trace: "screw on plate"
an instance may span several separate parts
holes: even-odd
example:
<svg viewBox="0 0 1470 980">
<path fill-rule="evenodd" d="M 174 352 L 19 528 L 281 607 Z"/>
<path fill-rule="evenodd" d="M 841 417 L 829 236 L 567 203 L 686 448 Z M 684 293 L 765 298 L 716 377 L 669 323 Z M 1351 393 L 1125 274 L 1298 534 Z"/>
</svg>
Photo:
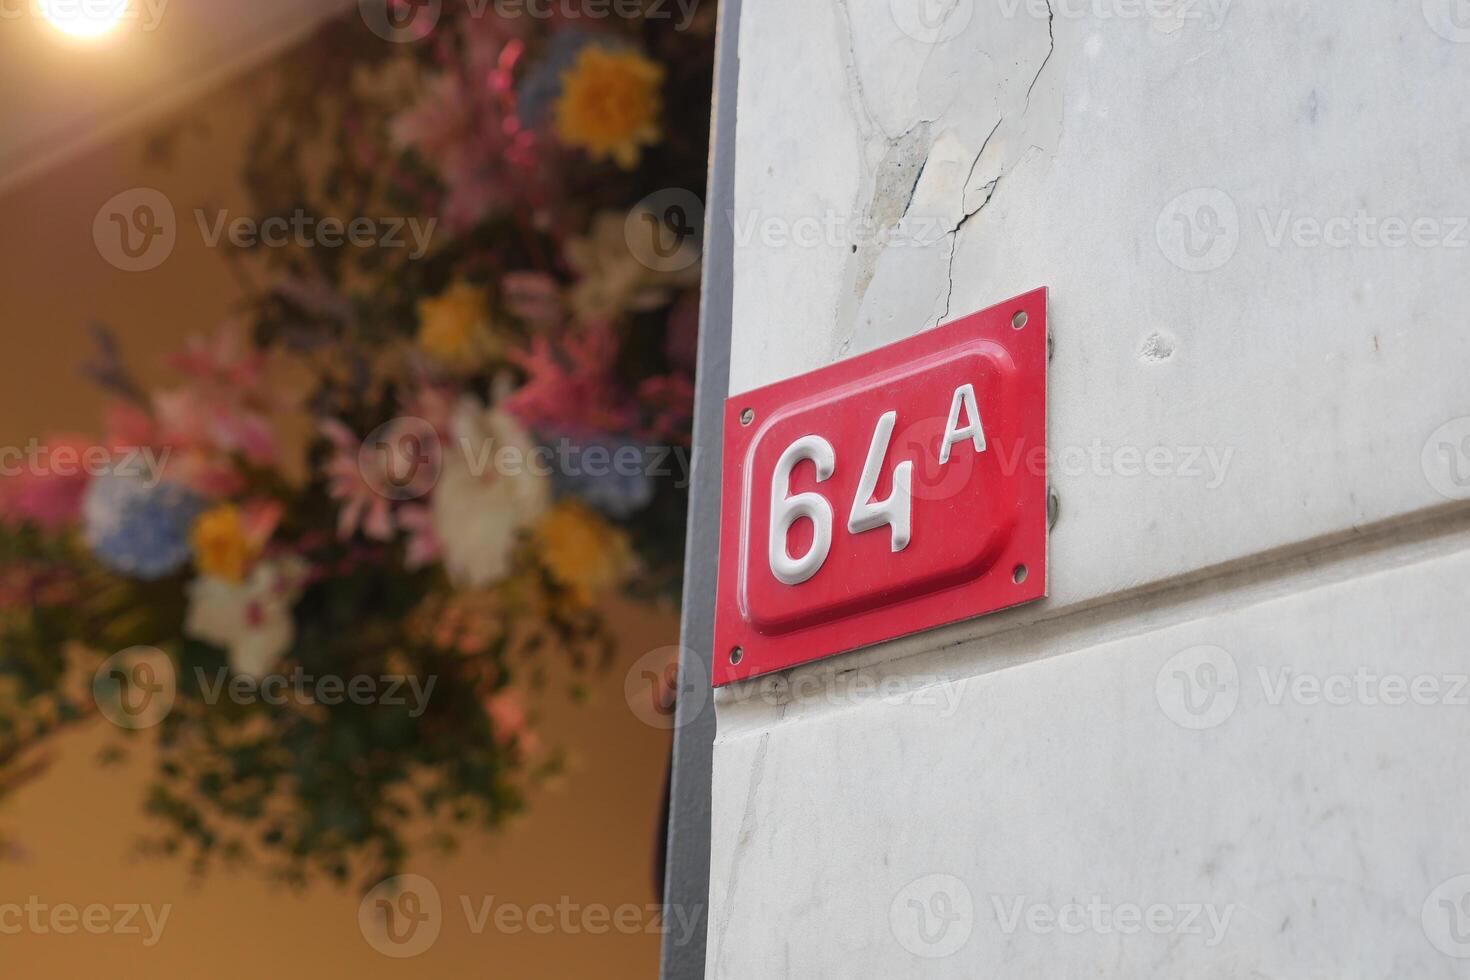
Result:
<svg viewBox="0 0 1470 980">
<path fill-rule="evenodd" d="M 734 646 L 729 653 L 729 661 L 731 665 L 737 665 L 743 660 L 743 648 L 739 646 Z"/>
<path fill-rule="evenodd" d="M 1053 529 L 1058 521 L 1059 515 L 1060 504 L 1058 495 L 1054 488 L 1048 488 L 1047 508 L 1048 530 Z"/>
<path fill-rule="evenodd" d="M 753 422 L 755 415 L 753 409 L 747 408 L 742 411 L 740 417 L 741 425 L 749 425 Z"/>
</svg>

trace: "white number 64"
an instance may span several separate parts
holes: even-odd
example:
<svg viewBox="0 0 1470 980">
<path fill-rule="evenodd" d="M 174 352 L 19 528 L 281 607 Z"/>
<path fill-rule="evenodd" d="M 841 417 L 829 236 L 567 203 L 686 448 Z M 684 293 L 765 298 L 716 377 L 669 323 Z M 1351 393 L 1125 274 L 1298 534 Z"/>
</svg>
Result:
<svg viewBox="0 0 1470 980">
<path fill-rule="evenodd" d="M 809 435 L 797 439 L 781 454 L 772 475 L 768 556 L 772 574 L 785 585 L 796 585 L 811 579 L 824 563 L 831 549 L 834 517 L 832 507 L 825 497 L 813 491 L 790 494 L 790 477 L 798 462 L 812 460 L 818 482 L 825 482 L 835 471 L 835 452 L 831 444 L 821 436 Z M 913 460 L 902 461 L 893 470 L 891 495 L 881 501 L 872 500 L 897 419 L 897 411 L 889 411 L 878 419 L 848 520 L 848 533 L 857 534 L 887 525 L 891 527 L 891 552 L 899 552 L 907 546 L 911 537 L 912 486 Z M 787 539 L 791 526 L 802 517 L 811 520 L 814 530 L 812 543 L 803 555 L 792 558 L 787 551 Z"/>
</svg>

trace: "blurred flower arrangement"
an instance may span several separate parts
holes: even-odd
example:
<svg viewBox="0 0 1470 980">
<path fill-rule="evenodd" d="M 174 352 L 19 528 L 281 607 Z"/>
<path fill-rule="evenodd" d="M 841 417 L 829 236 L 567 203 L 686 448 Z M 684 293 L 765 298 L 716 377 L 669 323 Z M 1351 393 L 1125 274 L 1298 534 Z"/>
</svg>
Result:
<svg viewBox="0 0 1470 980">
<path fill-rule="evenodd" d="M 680 571 L 686 493 L 677 460 L 687 462 L 697 313 L 697 255 L 648 262 L 629 241 L 640 199 L 664 188 L 703 186 L 714 10 L 702 11 L 683 33 L 646 19 L 571 22 L 457 13 L 447 6 L 436 30 L 413 44 L 386 44 L 351 18 L 332 23 L 254 82 L 267 92 L 243 174 L 260 220 L 368 216 L 381 228 L 406 215 L 434 231 L 420 254 L 386 244 L 246 249 L 233 256 L 252 297 L 235 322 L 202 334 L 171 359 L 172 384 L 147 391 L 103 328 L 86 372 L 112 396 L 101 440 L 58 436 L 44 446 L 59 465 L 0 480 L 0 797 L 35 773 L 51 736 L 110 707 L 91 680 L 103 658 L 134 646 L 160 650 L 177 692 L 155 727 L 161 762 L 146 805 L 162 826 L 151 846 L 207 870 L 216 860 L 247 863 L 294 884 L 316 874 L 368 881 L 396 872 L 416 846 L 452 846 L 456 826 L 494 826 L 520 808 L 526 786 L 558 766 L 553 734 L 535 730 L 534 695 L 563 656 L 574 678 L 608 658 L 612 639 L 599 611 L 606 595 L 672 592 Z M 286 677 L 411 680 L 424 699 L 229 696 L 237 681 Z M 79 459 L 101 446 L 92 466 L 61 467 L 59 451 Z"/>
</svg>

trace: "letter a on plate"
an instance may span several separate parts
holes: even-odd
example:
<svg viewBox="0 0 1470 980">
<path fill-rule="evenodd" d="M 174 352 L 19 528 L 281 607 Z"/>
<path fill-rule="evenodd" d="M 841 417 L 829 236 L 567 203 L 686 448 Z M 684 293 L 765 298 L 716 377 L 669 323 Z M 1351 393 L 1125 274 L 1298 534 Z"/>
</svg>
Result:
<svg viewBox="0 0 1470 980">
<path fill-rule="evenodd" d="M 721 526 L 713 678 L 717 686 L 1043 598 L 1047 591 L 1046 374 L 1048 356 L 1046 289 L 1039 290 L 846 361 L 730 398 L 726 403 Z"/>
</svg>

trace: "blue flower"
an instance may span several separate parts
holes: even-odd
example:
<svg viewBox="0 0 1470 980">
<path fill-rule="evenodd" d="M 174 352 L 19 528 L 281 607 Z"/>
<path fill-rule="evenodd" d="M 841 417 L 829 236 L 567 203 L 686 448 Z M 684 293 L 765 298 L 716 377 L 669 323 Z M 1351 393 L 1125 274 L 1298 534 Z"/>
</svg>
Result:
<svg viewBox="0 0 1470 980">
<path fill-rule="evenodd" d="M 151 484 L 141 476 L 111 472 L 98 475 L 91 480 L 83 500 L 82 515 L 87 545 L 102 564 L 114 571 L 144 580 L 156 579 L 176 571 L 188 561 L 190 554 L 189 531 L 195 517 L 203 510 L 204 502 L 184 486 L 167 483 Z"/>
<path fill-rule="evenodd" d="M 529 125 L 539 125 L 547 121 L 552 105 L 560 95 L 562 87 L 561 74 L 572 67 L 583 48 L 590 44 L 595 43 L 607 50 L 623 50 L 629 46 L 621 39 L 598 33 L 572 28 L 557 33 L 548 45 L 543 60 L 527 72 L 517 92 L 517 114 Z"/>
<path fill-rule="evenodd" d="M 615 519 L 625 519 L 648 506 L 654 499 L 656 488 L 649 470 L 654 458 L 643 444 L 618 435 L 553 435 L 544 441 L 551 452 L 553 488 L 558 495 L 574 495 L 590 506 Z"/>
</svg>

